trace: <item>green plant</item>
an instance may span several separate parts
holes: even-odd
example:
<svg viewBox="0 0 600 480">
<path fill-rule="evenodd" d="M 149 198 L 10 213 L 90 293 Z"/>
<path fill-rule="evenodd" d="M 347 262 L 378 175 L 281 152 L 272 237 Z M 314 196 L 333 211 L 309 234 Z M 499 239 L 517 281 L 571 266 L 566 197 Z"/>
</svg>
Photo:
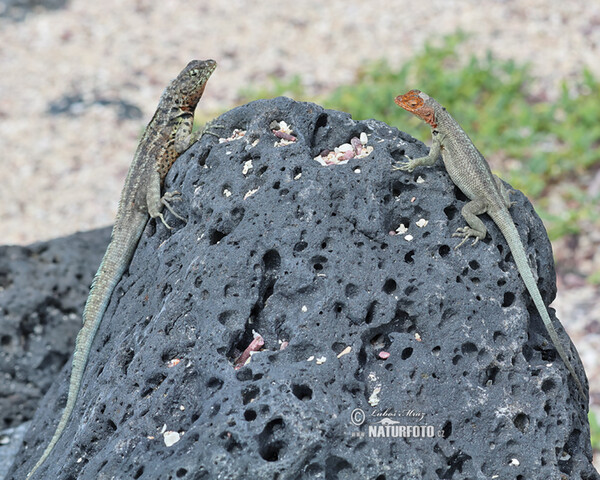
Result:
<svg viewBox="0 0 600 480">
<path fill-rule="evenodd" d="M 269 77 L 269 85 L 257 87 L 255 86 L 249 86 L 240 90 L 238 94 L 242 102 L 263 98 L 270 98 L 278 96 L 287 96 L 295 98 L 297 100 L 308 100 L 306 90 L 303 85 L 300 75 L 295 75 L 287 79 L 283 79 L 273 76 Z"/>
<path fill-rule="evenodd" d="M 594 411 L 590 411 L 588 415 L 589 422 L 590 426 L 591 440 L 592 449 L 600 452 L 600 424 L 598 423 L 598 419 Z"/>
</svg>

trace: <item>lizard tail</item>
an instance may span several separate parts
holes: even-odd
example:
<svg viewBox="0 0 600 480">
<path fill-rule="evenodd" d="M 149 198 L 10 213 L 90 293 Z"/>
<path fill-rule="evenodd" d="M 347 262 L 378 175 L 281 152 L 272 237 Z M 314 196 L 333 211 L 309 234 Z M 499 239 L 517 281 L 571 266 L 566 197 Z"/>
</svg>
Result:
<svg viewBox="0 0 600 480">
<path fill-rule="evenodd" d="M 127 228 L 118 228 L 117 224 L 113 229 L 111 240 L 93 281 L 83 314 L 83 325 L 77 336 L 73 358 L 67 401 L 66 405 L 54 434 L 39 460 L 25 478 L 29 479 L 34 473 L 46 460 L 59 440 L 68 423 L 71 414 L 75 406 L 93 341 L 114 289 L 128 266 L 147 222 L 148 215 L 137 211 L 134 219 L 127 218 Z"/>
<path fill-rule="evenodd" d="M 555 347 L 576 383 L 583 397 L 586 398 L 584 388 L 572 365 L 565 351 L 549 316 L 547 308 L 543 301 L 539 290 L 526 256 L 525 250 L 521 241 L 519 233 L 507 209 L 497 212 L 488 212 L 501 231 L 508 244 L 520 274 L 531 297 L 542 319 L 546 329 Z"/>
</svg>

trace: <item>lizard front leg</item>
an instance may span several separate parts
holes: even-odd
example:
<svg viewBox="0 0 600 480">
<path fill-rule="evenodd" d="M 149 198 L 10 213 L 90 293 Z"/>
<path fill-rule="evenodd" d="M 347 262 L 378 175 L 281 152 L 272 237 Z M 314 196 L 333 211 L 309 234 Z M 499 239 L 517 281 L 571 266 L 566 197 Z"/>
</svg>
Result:
<svg viewBox="0 0 600 480">
<path fill-rule="evenodd" d="M 438 136 L 433 136 L 432 146 L 431 146 L 429 154 L 426 156 L 413 159 L 408 158 L 408 161 L 404 162 L 397 162 L 398 166 L 392 166 L 392 170 L 399 170 L 403 171 L 412 172 L 416 168 L 422 166 L 432 166 L 439 160 L 441 152 L 441 142 Z"/>
<path fill-rule="evenodd" d="M 159 218 L 166 227 L 171 231 L 172 227 L 168 225 L 162 213 L 163 206 L 167 208 L 175 217 L 185 222 L 186 220 L 175 212 L 169 202 L 180 200 L 181 193 L 177 191 L 167 192 L 161 197 L 160 192 L 160 174 L 156 171 L 155 171 L 147 188 L 146 195 L 146 201 L 148 212 L 151 218 Z"/>
<path fill-rule="evenodd" d="M 176 128 L 173 146 L 178 155 L 185 151 L 198 139 L 196 134 L 192 133 L 193 125 L 193 115 L 185 112 L 177 116 L 179 117 L 179 122 Z"/>
<path fill-rule="evenodd" d="M 216 128 L 224 128 L 224 126 L 219 124 L 215 124 L 214 120 L 209 122 L 202 128 L 197 129 L 196 131 L 192 132 L 193 124 L 193 118 L 182 118 L 181 122 L 175 136 L 174 149 L 175 147 L 176 152 L 180 154 L 187 150 L 190 146 L 202 138 L 203 134 L 209 134 L 218 137 L 220 135 L 210 130 Z"/>
<path fill-rule="evenodd" d="M 454 248 L 457 249 L 461 246 L 471 237 L 476 237 L 472 244 L 475 245 L 480 239 L 484 239 L 487 233 L 487 230 L 484 224 L 478 216 L 487 212 L 487 207 L 485 201 L 476 200 L 472 200 L 462 207 L 461 213 L 468 225 L 457 229 L 453 236 L 454 237 L 464 237 L 462 241 Z"/>
<path fill-rule="evenodd" d="M 203 128 L 197 130 L 194 134 L 197 138 L 195 139 L 198 140 L 204 135 L 207 134 L 212 135 L 218 138 L 221 136 L 211 129 L 222 129 L 226 127 L 221 124 L 216 124 L 214 119 L 205 124 Z"/>
</svg>

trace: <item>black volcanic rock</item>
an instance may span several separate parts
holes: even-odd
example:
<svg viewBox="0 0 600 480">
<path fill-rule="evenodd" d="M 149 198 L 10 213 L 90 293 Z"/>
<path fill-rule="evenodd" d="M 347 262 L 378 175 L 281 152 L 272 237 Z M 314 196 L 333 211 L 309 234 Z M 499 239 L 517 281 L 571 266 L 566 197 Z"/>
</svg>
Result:
<svg viewBox="0 0 600 480">
<path fill-rule="evenodd" d="M 167 221 L 177 227 L 171 231 L 151 220 L 128 271 L 117 287 L 96 338 L 75 411 L 67 429 L 37 478 L 76 479 L 299 479 L 303 478 L 352 479 L 577 478 L 599 478 L 593 467 L 585 403 L 551 345 L 499 230 L 484 216 L 490 235 L 481 243 L 455 250 L 451 234 L 464 223 L 459 212 L 466 199 L 453 185 L 442 166 L 408 173 L 390 170 L 392 162 L 426 153 L 423 144 L 379 121 L 353 121 L 348 114 L 326 110 L 317 105 L 281 98 L 254 102 L 228 112 L 216 121 L 214 131 L 227 138 L 235 128 L 246 131 L 245 137 L 222 143 L 213 135 L 206 135 L 177 161 L 167 179 L 167 187 L 184 193 L 177 210 L 189 219 L 186 225 L 167 213 Z M 41 455 L 63 410 L 70 369 L 67 365 L 45 397 L 8 478 L 21 479 Z M 550 302 L 556 293 L 551 248 L 539 219 L 523 195 L 517 194 L 512 212 L 532 261 L 538 270 L 543 298 Z M 364 133 L 374 153 L 341 165 L 323 166 L 313 158 Z M 233 364 L 257 333 L 263 337 L 265 346 L 238 370 Z M 273 121 L 286 121 L 297 140 L 286 145 L 275 135 Z M 424 427 L 425 437 L 400 438 L 413 426 Z M 577 355 L 573 356 L 577 371 L 584 375 Z M 391 235 L 402 223 L 408 231 Z M 557 323 L 562 340 L 569 340 Z"/>
<path fill-rule="evenodd" d="M 0 391 L 0 430 L 16 426 L 32 418 L 42 396 L 49 388 L 64 365 L 71 357 L 76 334 L 81 326 L 81 315 L 93 276 L 97 269 L 110 237 L 110 228 L 105 228 L 26 246 L 0 246 L 0 373 L 2 380 Z"/>
</svg>

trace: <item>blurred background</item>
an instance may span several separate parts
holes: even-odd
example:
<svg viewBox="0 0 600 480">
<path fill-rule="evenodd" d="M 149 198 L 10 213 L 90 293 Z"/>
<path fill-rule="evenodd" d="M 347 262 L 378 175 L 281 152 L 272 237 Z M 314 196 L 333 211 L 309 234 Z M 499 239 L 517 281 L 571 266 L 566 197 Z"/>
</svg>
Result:
<svg viewBox="0 0 600 480">
<path fill-rule="evenodd" d="M 256 99 L 284 95 L 352 113 L 355 119 L 378 118 L 430 144 L 430 134 L 423 124 L 394 105 L 393 97 L 415 87 L 427 92 L 448 108 L 488 159 L 494 171 L 529 197 L 545 224 L 553 244 L 558 278 L 558 296 L 553 305 L 581 355 L 590 381 L 592 441 L 596 451 L 600 450 L 600 359 L 600 309 L 598 305 L 600 271 L 600 3 L 583 0 L 513 0 L 413 1 L 301 0 L 294 2 L 149 0 L 88 2 L 84 0 L 0 0 L 0 244 L 26 244 L 112 224 L 120 192 L 139 138 L 168 82 L 192 59 L 214 58 L 219 63 L 196 113 L 199 126 L 234 106 Z"/>
</svg>

